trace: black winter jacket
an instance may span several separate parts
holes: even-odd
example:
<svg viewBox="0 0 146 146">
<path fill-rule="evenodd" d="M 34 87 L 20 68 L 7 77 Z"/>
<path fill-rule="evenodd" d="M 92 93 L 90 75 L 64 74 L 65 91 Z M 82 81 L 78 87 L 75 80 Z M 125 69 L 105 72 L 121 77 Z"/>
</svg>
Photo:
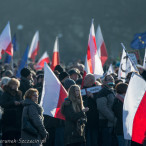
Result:
<svg viewBox="0 0 146 146">
<path fill-rule="evenodd" d="M 86 120 L 86 116 L 82 111 L 80 112 L 76 112 L 74 111 L 72 105 L 72 103 L 69 99 L 65 101 L 64 102 L 62 106 L 62 109 L 61 110 L 63 114 L 64 115 L 66 120 L 65 121 L 65 144 L 80 143 L 85 142 L 85 131 L 84 131 Z"/>
</svg>

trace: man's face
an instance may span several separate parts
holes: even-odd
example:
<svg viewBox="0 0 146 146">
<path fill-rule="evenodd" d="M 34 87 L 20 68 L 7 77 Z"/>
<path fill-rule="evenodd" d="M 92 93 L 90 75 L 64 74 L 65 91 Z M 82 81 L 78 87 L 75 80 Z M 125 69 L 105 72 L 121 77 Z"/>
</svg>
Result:
<svg viewBox="0 0 146 146">
<path fill-rule="evenodd" d="M 70 75 L 70 78 L 74 80 L 75 81 L 79 80 L 78 79 L 78 74 L 74 73 L 75 74 Z"/>
</svg>

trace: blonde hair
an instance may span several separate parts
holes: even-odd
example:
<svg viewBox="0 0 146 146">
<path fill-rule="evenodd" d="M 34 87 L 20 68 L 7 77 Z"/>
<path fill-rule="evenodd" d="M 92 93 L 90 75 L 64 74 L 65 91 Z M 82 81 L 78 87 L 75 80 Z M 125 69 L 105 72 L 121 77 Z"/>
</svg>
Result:
<svg viewBox="0 0 146 146">
<path fill-rule="evenodd" d="M 31 88 L 29 89 L 25 92 L 24 99 L 31 99 L 34 92 L 35 93 L 36 92 L 38 96 L 39 94 L 38 90 L 34 88 Z"/>
<path fill-rule="evenodd" d="M 77 85 L 73 85 L 69 88 L 69 92 L 68 90 L 69 94 L 68 98 L 72 101 L 72 105 L 75 112 L 79 112 L 84 108 L 83 103 L 82 96 L 81 95 L 81 91 L 78 98 L 76 95 L 75 90 L 77 87 L 80 91 L 80 87 Z"/>
<path fill-rule="evenodd" d="M 11 79 L 7 84 L 10 88 L 12 84 L 13 85 L 17 85 L 19 88 L 20 84 L 20 81 L 18 79 L 12 78 Z"/>
</svg>

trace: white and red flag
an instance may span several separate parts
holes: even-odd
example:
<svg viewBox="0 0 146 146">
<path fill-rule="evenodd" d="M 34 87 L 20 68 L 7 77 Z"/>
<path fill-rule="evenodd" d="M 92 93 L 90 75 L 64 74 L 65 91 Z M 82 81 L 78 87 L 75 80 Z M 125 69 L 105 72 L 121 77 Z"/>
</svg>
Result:
<svg viewBox="0 0 146 146">
<path fill-rule="evenodd" d="M 62 85 L 59 80 L 47 64 L 45 62 L 44 69 L 44 81 L 42 94 L 41 103 L 40 103 L 42 106 L 44 110 L 44 115 L 48 115 L 53 117 L 61 119 L 65 119 L 63 115 L 61 113 L 61 106 L 64 100 L 68 95 L 67 92 Z"/>
<path fill-rule="evenodd" d="M 99 25 L 96 32 L 96 41 L 98 54 L 101 60 L 102 64 L 102 66 L 103 66 L 108 58 L 107 50 L 106 47 L 103 37 L 101 30 L 100 25 Z"/>
<path fill-rule="evenodd" d="M 56 67 L 57 64 L 58 66 L 60 64 L 59 51 L 59 43 L 58 38 L 57 36 L 55 42 L 54 47 L 52 61 L 51 68 L 54 72 L 54 68 Z"/>
<path fill-rule="evenodd" d="M 138 143 L 142 144 L 145 138 L 146 130 L 146 81 L 140 76 L 136 74 L 133 74 L 130 80 L 127 91 L 125 96 L 123 108 L 123 122 L 124 138 L 130 140 L 134 141 Z"/>
<path fill-rule="evenodd" d="M 11 33 L 10 24 L 8 21 L 8 23 L 4 29 L 3 30 L 0 36 L 0 46 L 1 54 L 5 54 L 3 53 L 5 52 L 11 56 L 13 56 L 13 46 L 11 40 Z"/>
<path fill-rule="evenodd" d="M 39 31 L 36 31 L 36 32 L 32 40 L 32 41 L 29 52 L 28 57 L 29 58 L 31 58 L 33 62 L 35 62 L 35 58 L 38 52 L 39 48 Z"/>
<path fill-rule="evenodd" d="M 46 61 L 47 65 L 50 61 L 49 56 L 46 51 L 39 60 L 35 66 L 36 71 L 37 70 L 40 70 L 44 68 L 44 64 Z"/>
<path fill-rule="evenodd" d="M 95 35 L 93 20 L 92 21 L 90 31 L 88 43 L 87 54 L 85 60 L 85 66 L 83 78 L 82 85 L 83 88 L 83 84 L 85 75 L 89 73 L 94 74 L 95 77 L 98 78 L 102 76 L 103 74 L 103 70 L 101 61 L 98 55 L 97 50 Z"/>
</svg>

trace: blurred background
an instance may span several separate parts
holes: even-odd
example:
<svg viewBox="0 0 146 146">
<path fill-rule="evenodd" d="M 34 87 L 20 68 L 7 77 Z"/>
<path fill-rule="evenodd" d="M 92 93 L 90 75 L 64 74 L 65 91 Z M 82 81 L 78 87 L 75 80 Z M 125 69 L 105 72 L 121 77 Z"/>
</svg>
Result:
<svg viewBox="0 0 146 146">
<path fill-rule="evenodd" d="M 89 32 L 91 23 L 91 19 L 94 18 L 95 32 L 99 23 L 100 25 L 108 53 L 109 59 L 114 59 L 121 56 L 122 48 L 120 44 L 122 41 L 128 50 L 130 50 L 130 44 L 133 39 L 135 33 L 141 33 L 146 31 L 146 15 L 145 11 L 146 1 L 144 0 L 0 0 L 0 34 L 6 25 L 8 21 L 10 21 L 12 37 L 16 32 L 16 37 L 19 44 L 19 49 L 17 53 L 14 57 L 15 60 L 21 58 L 27 45 L 31 43 L 33 37 L 36 30 L 39 30 L 40 40 L 40 48 L 39 53 L 37 57 L 39 59 L 46 50 L 51 58 L 52 57 L 53 49 L 56 36 L 59 35 L 60 60 L 66 63 L 76 59 L 80 59 L 84 60 L 87 50 Z M 141 49 L 140 52 L 142 59 L 144 55 L 144 49 Z"/>
</svg>

